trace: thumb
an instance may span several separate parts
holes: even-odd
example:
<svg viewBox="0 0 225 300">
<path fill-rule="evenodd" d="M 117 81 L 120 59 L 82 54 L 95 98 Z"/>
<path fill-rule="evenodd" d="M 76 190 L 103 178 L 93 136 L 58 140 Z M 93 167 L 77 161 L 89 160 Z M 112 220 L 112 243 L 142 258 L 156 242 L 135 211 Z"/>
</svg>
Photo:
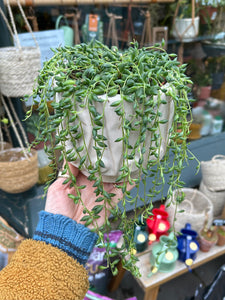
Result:
<svg viewBox="0 0 225 300">
<path fill-rule="evenodd" d="M 72 163 L 68 163 L 69 167 L 70 170 L 75 177 L 77 177 L 79 173 L 79 169 L 74 165 Z"/>
</svg>

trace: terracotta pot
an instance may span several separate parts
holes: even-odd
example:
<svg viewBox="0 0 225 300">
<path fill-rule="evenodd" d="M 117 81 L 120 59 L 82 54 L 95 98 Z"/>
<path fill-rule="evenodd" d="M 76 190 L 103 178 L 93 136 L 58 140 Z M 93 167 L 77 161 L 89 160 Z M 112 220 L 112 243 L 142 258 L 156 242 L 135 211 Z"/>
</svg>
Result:
<svg viewBox="0 0 225 300">
<path fill-rule="evenodd" d="M 199 87 L 198 99 L 203 100 L 205 100 L 209 98 L 211 94 L 211 86 L 201 86 L 203 87 Z"/>
<path fill-rule="evenodd" d="M 40 150 L 44 148 L 44 142 L 40 142 L 40 143 L 34 146 L 31 147 L 36 150 Z M 32 141 L 33 143 L 36 137 L 32 134 L 28 132 L 27 134 L 29 143 L 30 143 L 31 145 Z"/>
<path fill-rule="evenodd" d="M 217 229 L 219 229 L 217 232 L 218 238 L 217 245 L 220 246 L 224 246 L 225 244 L 225 226 L 221 226 Z M 224 231 L 221 235 L 220 230 L 223 230 Z"/>
<path fill-rule="evenodd" d="M 215 19 L 217 14 L 217 10 L 219 10 L 215 7 L 209 6 L 205 6 L 201 8 L 200 7 L 199 13 L 200 19 L 200 23 L 202 24 L 213 23 L 213 22 Z"/>
<path fill-rule="evenodd" d="M 218 239 L 217 233 L 216 230 L 213 234 L 211 239 L 207 239 L 205 236 L 204 237 L 200 231 L 200 233 L 198 239 L 199 244 L 200 248 L 201 251 L 204 252 L 208 252 L 211 248 L 213 246 L 217 243 Z"/>
</svg>

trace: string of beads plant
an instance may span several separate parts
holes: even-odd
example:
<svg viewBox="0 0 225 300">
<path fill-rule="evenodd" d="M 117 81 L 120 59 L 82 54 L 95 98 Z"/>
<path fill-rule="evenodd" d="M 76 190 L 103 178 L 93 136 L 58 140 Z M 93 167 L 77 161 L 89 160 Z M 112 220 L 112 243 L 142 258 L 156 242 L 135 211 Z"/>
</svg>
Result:
<svg viewBox="0 0 225 300">
<path fill-rule="evenodd" d="M 88 44 L 80 44 L 73 47 L 62 47 L 54 50 L 54 56 L 46 62 L 38 77 L 32 96 L 35 104 L 38 105 L 39 124 L 37 124 L 39 133 L 34 143 L 46 142 L 45 149 L 55 171 L 49 180 L 49 184 L 56 178 L 58 164 L 64 160 L 64 167 L 61 174 L 69 174 L 70 178 L 65 180 L 75 187 L 77 195 L 68 195 L 77 203 L 83 203 L 79 193 L 86 186 L 76 186 L 76 179 L 70 172 L 69 163 L 73 163 L 92 181 L 95 188 L 96 200 L 96 205 L 91 211 L 85 206 L 83 220 L 88 225 L 92 224 L 99 236 L 99 243 L 106 247 L 106 255 L 114 275 L 117 271 L 116 266 L 118 259 L 110 260 L 119 254 L 122 260 L 123 266 L 136 276 L 140 275 L 135 263 L 137 259 L 132 250 L 135 246 L 133 239 L 134 222 L 138 221 L 138 210 L 145 219 L 151 214 L 153 198 L 162 194 L 165 181 L 165 174 L 170 174 L 168 196 L 172 194 L 173 190 L 183 186 L 180 176 L 185 163 L 189 158 L 186 140 L 189 133 L 189 123 L 186 115 L 190 113 L 188 94 L 192 83 L 185 73 L 186 65 L 180 65 L 175 54 L 168 54 L 159 44 L 145 48 L 140 48 L 137 42 L 132 43 L 129 48 L 122 53 L 115 47 L 109 48 L 98 41 L 94 41 Z M 109 244 L 104 242 L 104 233 L 110 232 L 113 220 L 119 221 L 118 229 L 122 229 L 124 241 L 122 247 L 110 248 Z M 103 182 L 113 182 L 123 195 L 115 208 L 111 205 L 114 194 L 107 192 L 104 188 Z M 96 222 L 98 215 L 106 207 L 111 213 L 110 222 L 106 217 L 104 226 L 99 228 Z M 130 204 L 134 209 L 134 219 L 127 218 L 126 209 Z M 149 191 L 147 184 L 147 180 L 150 176 L 153 184 Z M 132 193 L 127 189 L 127 183 L 136 187 Z M 49 113 L 49 100 L 54 109 L 54 114 Z M 27 113 L 27 119 L 33 112 L 33 106 Z M 56 160 L 56 152 L 60 150 L 61 156 Z M 142 205 L 141 212 L 138 207 L 141 200 Z M 168 155 L 173 152 L 173 159 Z"/>
</svg>

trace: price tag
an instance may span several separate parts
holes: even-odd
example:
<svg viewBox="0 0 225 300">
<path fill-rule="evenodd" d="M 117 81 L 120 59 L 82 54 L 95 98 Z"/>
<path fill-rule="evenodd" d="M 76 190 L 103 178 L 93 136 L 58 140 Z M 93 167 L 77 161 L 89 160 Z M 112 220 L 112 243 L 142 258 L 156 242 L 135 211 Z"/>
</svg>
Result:
<svg viewBox="0 0 225 300">
<path fill-rule="evenodd" d="M 98 15 L 96 15 L 90 14 L 89 17 L 89 31 L 96 32 L 97 32 L 98 28 Z"/>
</svg>

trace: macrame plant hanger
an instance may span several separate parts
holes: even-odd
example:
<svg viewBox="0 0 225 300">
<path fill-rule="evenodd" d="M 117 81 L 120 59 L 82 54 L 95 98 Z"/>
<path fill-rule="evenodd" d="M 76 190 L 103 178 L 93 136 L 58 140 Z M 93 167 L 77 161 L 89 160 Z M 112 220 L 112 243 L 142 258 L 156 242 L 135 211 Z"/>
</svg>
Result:
<svg viewBox="0 0 225 300">
<path fill-rule="evenodd" d="M 193 26 L 194 27 L 196 32 L 198 32 L 197 31 L 194 20 L 195 20 L 195 0 L 191 0 L 191 15 L 192 21 L 189 26 L 185 29 L 185 30 L 181 35 L 176 25 L 176 23 L 175 21 L 178 15 L 179 9 L 182 3 L 182 0 L 179 0 L 177 4 L 173 20 L 173 27 L 176 32 L 178 36 L 180 41 L 180 45 L 178 51 L 178 58 L 179 62 L 183 63 L 184 42 L 184 36 L 187 31 Z"/>
<path fill-rule="evenodd" d="M 29 147 L 29 143 L 24 129 L 19 119 L 12 103 L 11 98 L 7 97 L 7 101 L 9 105 L 9 108 L 2 94 L 0 92 L 0 101 L 2 104 L 4 108 L 6 115 L 7 119 L 8 118 L 10 126 L 12 126 L 12 128 L 17 139 L 21 149 L 22 149 L 25 156 L 29 161 L 28 153 L 27 155 L 27 150 L 25 147 Z M 20 130 L 25 143 L 25 146 L 24 148 L 24 145 L 21 138 L 18 130 L 16 126 L 17 125 Z M 0 126 L 0 142 L 3 142 L 3 136 L 2 129 Z"/>
<path fill-rule="evenodd" d="M 37 17 L 36 17 L 34 9 L 31 7 L 29 7 L 28 16 L 27 14 L 27 19 L 31 21 L 33 30 L 35 32 L 39 31 L 38 23 L 37 21 Z M 28 30 L 30 29 L 26 28 L 28 32 Z M 28 26 L 26 25 L 25 25 L 26 27 Z"/>
<path fill-rule="evenodd" d="M 151 25 L 151 15 L 149 10 L 145 11 L 147 12 L 141 12 L 143 13 L 145 17 L 144 26 L 141 39 L 140 46 L 141 47 L 146 46 L 144 45 L 148 46 L 152 44 L 152 40 Z"/>
<path fill-rule="evenodd" d="M 109 45 L 111 38 L 111 45 L 116 46 L 118 48 L 119 46 L 118 41 L 118 37 L 116 27 L 116 20 L 122 19 L 122 16 L 116 15 L 112 13 L 109 13 L 107 9 L 106 10 L 106 14 L 109 18 L 109 24 L 108 28 L 106 44 Z"/>
<path fill-rule="evenodd" d="M 81 13 L 79 10 L 75 10 L 75 12 L 73 13 L 65 13 L 64 17 L 65 16 L 67 18 L 71 18 L 73 19 L 72 24 L 74 32 L 74 43 L 75 45 L 80 44 L 80 37 L 78 21 L 79 21 Z"/>
<path fill-rule="evenodd" d="M 128 5 L 128 12 L 127 19 L 124 32 L 123 34 L 122 45 L 121 49 L 122 48 L 123 50 L 125 41 L 127 41 L 127 43 L 129 43 L 131 38 L 131 42 L 133 40 L 134 36 L 134 28 L 132 18 L 132 3 L 130 3 Z M 132 2 L 132 0 L 130 1 Z"/>
</svg>

